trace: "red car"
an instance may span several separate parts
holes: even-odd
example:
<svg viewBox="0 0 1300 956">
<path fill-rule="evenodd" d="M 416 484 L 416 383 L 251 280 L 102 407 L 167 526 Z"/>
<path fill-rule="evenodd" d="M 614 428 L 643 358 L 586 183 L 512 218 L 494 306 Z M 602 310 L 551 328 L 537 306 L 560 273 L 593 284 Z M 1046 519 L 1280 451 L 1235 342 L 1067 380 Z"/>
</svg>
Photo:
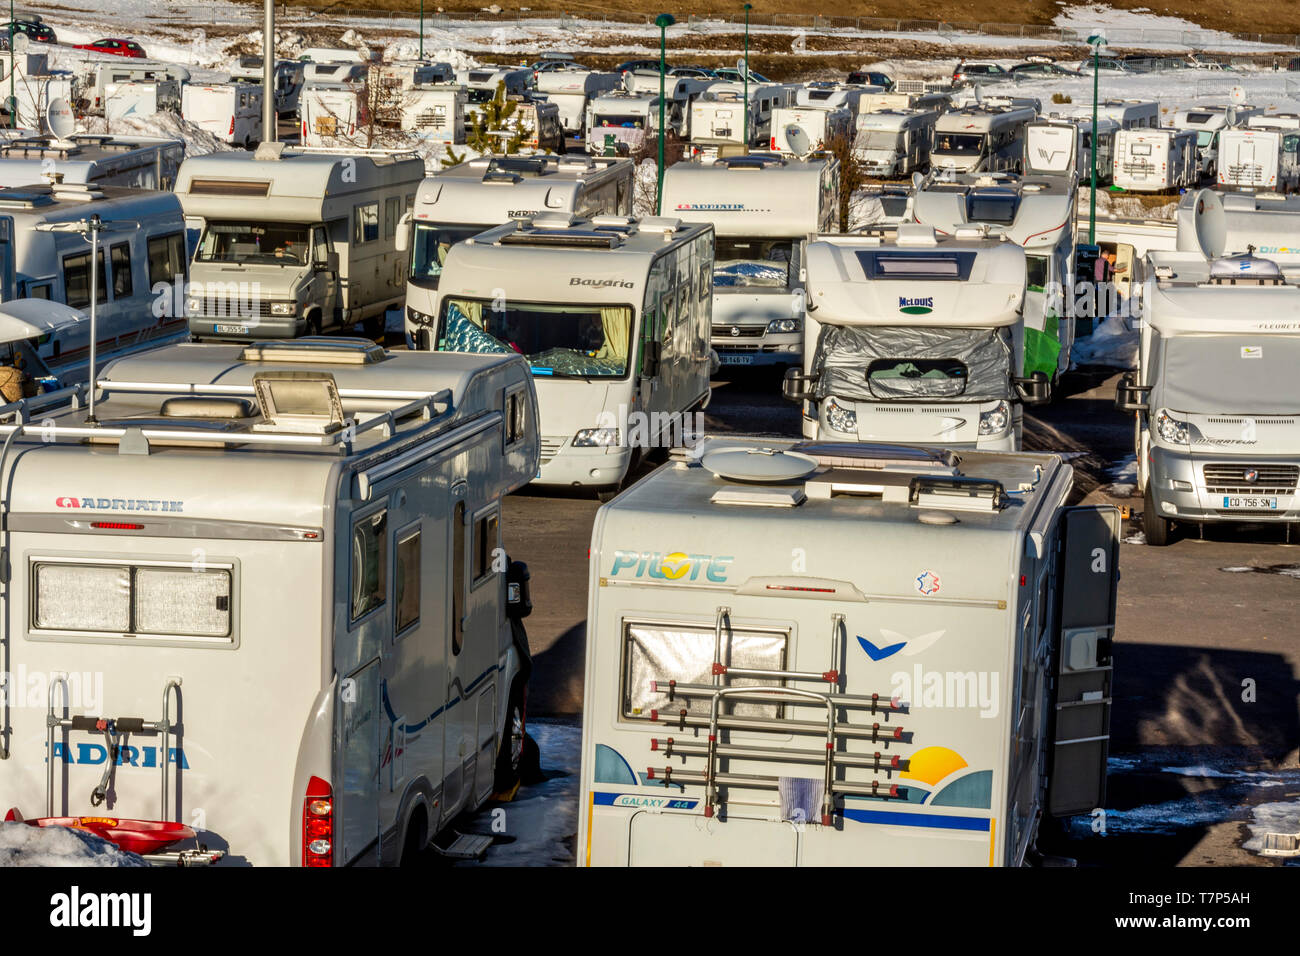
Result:
<svg viewBox="0 0 1300 956">
<path fill-rule="evenodd" d="M 111 38 L 104 38 L 91 43 L 74 45 L 73 48 L 134 58 L 145 58 L 146 54 L 142 47 L 134 41 Z"/>
</svg>

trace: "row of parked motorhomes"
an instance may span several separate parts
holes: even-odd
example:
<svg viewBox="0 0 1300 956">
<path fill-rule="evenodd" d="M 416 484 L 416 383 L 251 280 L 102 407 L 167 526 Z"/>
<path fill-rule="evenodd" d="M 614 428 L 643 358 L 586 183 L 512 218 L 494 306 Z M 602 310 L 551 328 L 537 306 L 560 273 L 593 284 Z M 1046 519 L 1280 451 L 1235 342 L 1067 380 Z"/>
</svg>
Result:
<svg viewBox="0 0 1300 956">
<path fill-rule="evenodd" d="M 1041 817 L 1085 813 L 1104 801 L 1120 522 L 1115 508 L 1067 506 L 1073 471 L 1059 456 L 1023 452 L 1024 407 L 1057 396 L 1080 317 L 1141 321 L 1140 362 L 1119 390 L 1119 407 L 1133 414 L 1147 542 L 1162 545 L 1177 526 L 1226 521 L 1297 523 L 1300 445 L 1293 373 L 1300 355 L 1300 297 L 1293 246 L 1300 202 L 1273 192 L 1187 191 L 1171 224 L 1101 220 L 1096 240 L 1117 253 L 1116 282 L 1100 290 L 1075 275 L 1080 126 L 1072 119 L 1024 117 L 1015 168 L 915 172 L 900 213 L 858 233 L 838 233 L 839 168 L 833 156 L 765 150 L 678 163 L 666 171 L 658 216 L 633 217 L 633 161 L 589 154 L 484 156 L 428 176 L 414 153 L 282 145 L 187 157 L 162 176 L 168 144 L 47 136 L 0 155 L 0 349 L 23 381 L 0 408 L 5 703 L 0 716 L 0 803 L 14 820 L 89 828 L 160 863 L 399 863 L 427 850 L 473 858 L 491 841 L 449 827 L 495 794 L 509 799 L 535 757 L 526 733 L 528 570 L 506 556 L 502 497 L 530 483 L 592 490 L 612 501 L 597 514 L 590 552 L 578 861 L 594 864 L 858 863 L 868 851 L 886 863 L 1032 863 Z M 783 390 L 802 410 L 799 440 L 699 436 L 716 363 L 787 365 Z M 618 495 L 638 462 L 666 451 L 670 461 Z M 406 349 L 374 344 L 399 314 Z"/>
</svg>

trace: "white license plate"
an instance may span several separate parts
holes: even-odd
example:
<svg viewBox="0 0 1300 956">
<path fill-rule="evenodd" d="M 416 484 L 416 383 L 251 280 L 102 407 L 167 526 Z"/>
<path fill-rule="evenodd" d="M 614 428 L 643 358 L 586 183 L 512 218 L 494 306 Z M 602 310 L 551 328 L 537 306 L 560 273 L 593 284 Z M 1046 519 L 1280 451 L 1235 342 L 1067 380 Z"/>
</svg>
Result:
<svg viewBox="0 0 1300 956">
<path fill-rule="evenodd" d="M 1278 510 L 1278 499 L 1274 497 L 1240 496 L 1223 496 L 1223 508 L 1230 510 Z"/>
<path fill-rule="evenodd" d="M 722 365 L 748 365 L 753 364 L 753 356 L 747 355 L 724 355 L 720 356 L 720 361 Z"/>
<path fill-rule="evenodd" d="M 249 334 L 249 327 L 242 325 L 225 325 L 219 324 L 214 326 L 215 333 L 220 334 Z"/>
</svg>

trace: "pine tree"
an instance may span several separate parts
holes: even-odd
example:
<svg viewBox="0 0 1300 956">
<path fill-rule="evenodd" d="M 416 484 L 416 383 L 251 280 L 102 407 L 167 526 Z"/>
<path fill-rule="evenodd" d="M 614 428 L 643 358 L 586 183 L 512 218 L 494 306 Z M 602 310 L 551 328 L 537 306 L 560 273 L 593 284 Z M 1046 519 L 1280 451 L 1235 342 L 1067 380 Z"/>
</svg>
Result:
<svg viewBox="0 0 1300 956">
<path fill-rule="evenodd" d="M 516 102 L 508 99 L 505 92 L 505 85 L 502 81 L 497 87 L 492 100 L 485 104 L 477 114 L 466 138 L 467 145 L 480 153 L 516 153 L 523 142 L 523 132 L 517 119 L 512 120 L 517 110 Z M 507 133 L 510 135 L 496 135 L 500 133 Z"/>
</svg>

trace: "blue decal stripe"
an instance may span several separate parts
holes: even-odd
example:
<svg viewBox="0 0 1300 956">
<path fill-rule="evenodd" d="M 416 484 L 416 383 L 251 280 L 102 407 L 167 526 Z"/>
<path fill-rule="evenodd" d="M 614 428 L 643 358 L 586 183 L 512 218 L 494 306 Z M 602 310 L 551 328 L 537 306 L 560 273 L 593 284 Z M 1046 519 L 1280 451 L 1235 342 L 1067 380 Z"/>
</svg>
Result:
<svg viewBox="0 0 1300 956">
<path fill-rule="evenodd" d="M 405 733 L 414 733 L 418 732 L 443 713 L 451 709 L 463 699 L 464 695 L 470 695 L 476 687 L 495 671 L 504 671 L 504 665 L 498 665 L 494 664 L 472 681 L 464 690 L 462 696 L 458 696 L 448 701 L 446 705 L 438 708 L 417 724 L 404 724 L 400 729 Z M 388 693 L 387 680 L 382 682 L 381 692 L 384 709 L 390 723 L 395 723 L 398 719 L 392 708 Z"/>
<path fill-rule="evenodd" d="M 860 822 L 877 824 L 988 832 L 990 828 L 990 820 L 986 818 L 967 817 L 926 813 L 911 813 L 851 808 L 845 807 L 842 812 L 844 818 Z"/>
</svg>

